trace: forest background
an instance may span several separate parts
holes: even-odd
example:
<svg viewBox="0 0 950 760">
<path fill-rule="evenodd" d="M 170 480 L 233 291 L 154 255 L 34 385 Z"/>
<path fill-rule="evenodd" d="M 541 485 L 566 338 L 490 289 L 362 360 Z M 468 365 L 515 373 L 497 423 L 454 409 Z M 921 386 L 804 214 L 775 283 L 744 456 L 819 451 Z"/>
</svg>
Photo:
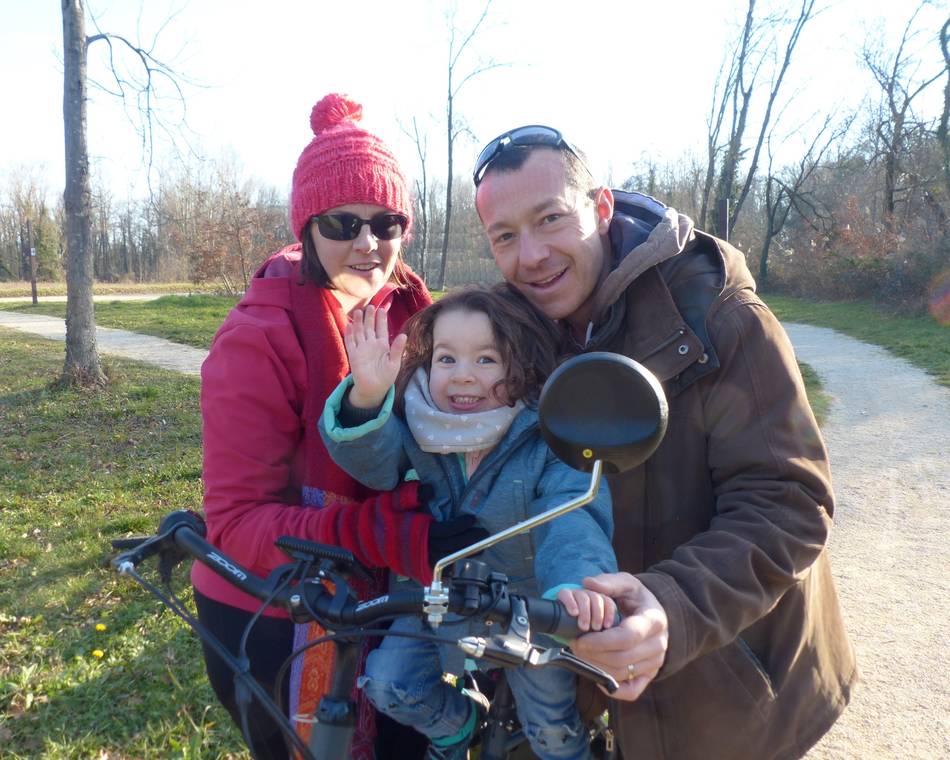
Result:
<svg viewBox="0 0 950 760">
<path fill-rule="evenodd" d="M 570 2 L 429 2 L 399 5 L 368 1 L 340 9 L 318 2 L 274 11 L 284 21 L 301 14 L 299 30 L 278 27 L 249 3 L 127 4 L 135 13 L 97 2 L 86 6 L 88 34 L 111 38 L 108 46 L 89 45 L 92 258 L 95 280 L 105 282 L 189 281 L 239 293 L 263 258 L 289 241 L 286 199 L 293 162 L 308 139 L 306 118 L 313 101 L 329 90 L 348 91 L 364 104 L 368 125 L 392 142 L 414 178 L 416 227 L 406 256 L 434 287 L 498 278 L 474 208 L 470 168 L 479 146 L 504 128 L 535 121 L 552 123 L 589 153 L 594 171 L 613 186 L 647 192 L 692 217 L 699 227 L 727 237 L 744 251 L 761 289 L 817 298 L 868 298 L 909 311 L 950 319 L 950 80 L 947 5 L 926 0 L 915 5 L 836 2 L 770 3 L 752 0 L 718 3 L 714 13 L 680 1 L 661 11 L 597 1 L 582 12 Z M 65 279 L 66 241 L 62 193 L 62 130 L 30 115 L 61 104 L 61 91 L 39 86 L 44 75 L 62 77 L 62 26 L 52 7 L 39 15 L 12 4 L 3 12 L 33 34 L 39 20 L 49 28 L 46 51 L 28 34 L 33 68 L 17 78 L 21 89 L 9 94 L 0 159 L 0 280 L 29 279 L 33 263 L 40 281 Z M 232 36 L 245 50 L 221 49 L 217 68 L 205 68 L 213 39 Z M 312 68 L 301 68 L 293 52 L 303 47 Z M 218 119 L 201 121 L 209 102 Z M 225 111 L 221 97 L 243 109 Z M 237 74 L 222 78 L 229 63 Z"/>
</svg>

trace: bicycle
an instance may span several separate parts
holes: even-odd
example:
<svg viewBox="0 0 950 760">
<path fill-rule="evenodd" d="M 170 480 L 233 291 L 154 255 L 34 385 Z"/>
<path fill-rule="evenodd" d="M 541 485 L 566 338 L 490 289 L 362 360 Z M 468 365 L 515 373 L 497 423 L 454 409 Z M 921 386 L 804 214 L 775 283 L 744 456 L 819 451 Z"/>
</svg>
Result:
<svg viewBox="0 0 950 760">
<path fill-rule="evenodd" d="M 571 358 L 555 371 L 544 386 L 539 402 L 540 429 L 552 451 L 572 467 L 592 473 L 587 493 L 506 529 L 436 562 L 430 587 L 395 591 L 370 600 L 357 601 L 346 580 L 366 572 L 348 550 L 286 536 L 276 542 L 294 562 L 277 568 L 265 579 L 259 578 L 204 540 L 204 525 L 197 513 L 180 511 L 167 515 L 155 536 L 113 542 L 126 550 L 111 561 L 118 572 L 134 578 L 189 624 L 234 671 L 240 702 L 246 707 L 253 695 L 283 728 L 289 745 L 306 760 L 345 760 L 355 725 L 355 707 L 351 695 L 356 681 L 361 638 L 388 633 L 374 626 L 398 616 L 424 615 L 434 633 L 414 635 L 456 645 L 470 657 L 506 667 L 561 667 L 614 691 L 619 686 L 611 676 L 561 647 L 545 648 L 531 642 L 533 631 L 569 640 L 579 635 L 576 623 L 558 602 L 508 594 L 506 577 L 471 557 L 487 548 L 589 503 L 597 494 L 602 474 L 630 469 L 644 462 L 658 446 L 666 430 L 667 404 L 658 381 L 641 365 L 616 353 L 596 352 Z M 191 616 L 176 597 L 169 596 L 138 574 L 136 565 L 157 554 L 161 579 L 167 583 L 176 564 L 194 558 L 264 604 L 283 607 L 296 622 L 318 621 L 328 634 L 306 646 L 332 642 L 336 650 L 329 692 L 322 698 L 312 719 L 309 745 L 305 745 L 279 706 L 279 693 L 273 699 L 251 678 L 247 658 L 235 658 Z M 513 719 L 513 701 L 505 684 L 501 682 L 481 732 L 481 757 L 486 760 L 505 758 L 523 740 Z M 435 634 L 449 613 L 500 625 L 501 633 L 453 638 Z M 450 580 L 443 581 L 447 568 L 454 568 Z M 333 582 L 332 592 L 323 581 Z"/>
</svg>

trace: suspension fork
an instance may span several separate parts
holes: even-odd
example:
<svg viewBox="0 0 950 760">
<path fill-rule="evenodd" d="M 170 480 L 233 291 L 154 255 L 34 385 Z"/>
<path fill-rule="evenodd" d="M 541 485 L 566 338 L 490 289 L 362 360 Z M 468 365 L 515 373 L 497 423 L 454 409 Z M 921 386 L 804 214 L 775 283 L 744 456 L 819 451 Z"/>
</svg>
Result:
<svg viewBox="0 0 950 760">
<path fill-rule="evenodd" d="M 362 643 L 360 639 L 334 641 L 335 652 L 332 681 L 328 693 L 322 697 L 315 713 L 308 748 L 318 760 L 348 760 L 356 721 L 356 705 L 351 696 L 357 676 Z"/>
<path fill-rule="evenodd" d="M 503 671 L 496 685 L 487 719 L 487 725 L 482 738 L 480 760 L 506 760 L 509 751 L 523 741 L 523 733 L 518 722 L 515 701 Z"/>
</svg>

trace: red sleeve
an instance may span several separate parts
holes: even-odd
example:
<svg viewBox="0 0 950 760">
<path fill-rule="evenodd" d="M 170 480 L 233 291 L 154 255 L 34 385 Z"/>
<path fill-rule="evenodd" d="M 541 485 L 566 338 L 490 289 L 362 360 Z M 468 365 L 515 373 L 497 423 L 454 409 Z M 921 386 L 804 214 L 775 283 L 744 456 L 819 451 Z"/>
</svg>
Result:
<svg viewBox="0 0 950 760">
<path fill-rule="evenodd" d="M 289 534 L 308 538 L 307 524 L 309 516 L 299 502 L 299 487 L 295 488 L 302 462 L 295 461 L 303 436 L 301 413 L 306 390 L 306 362 L 288 321 L 285 332 L 271 326 L 241 323 L 224 327 L 218 335 L 202 368 L 201 410 L 203 423 L 204 483 L 204 507 L 210 541 L 257 574 L 265 574 L 287 557 L 272 545 L 277 536 Z"/>
<path fill-rule="evenodd" d="M 218 335 L 202 368 L 201 404 L 203 423 L 205 510 L 209 541 L 261 577 L 278 565 L 287 562 L 287 556 L 273 544 L 277 536 L 290 535 L 345 547 L 367 565 L 389 567 L 397 572 L 424 580 L 420 575 L 428 572 L 427 557 L 428 515 L 410 511 L 418 505 L 414 486 L 398 499 L 375 497 L 361 504 L 332 505 L 319 509 L 301 506 L 299 499 L 302 469 L 303 409 L 306 392 L 306 360 L 290 325 L 235 321 L 239 323 L 225 326 Z"/>
</svg>

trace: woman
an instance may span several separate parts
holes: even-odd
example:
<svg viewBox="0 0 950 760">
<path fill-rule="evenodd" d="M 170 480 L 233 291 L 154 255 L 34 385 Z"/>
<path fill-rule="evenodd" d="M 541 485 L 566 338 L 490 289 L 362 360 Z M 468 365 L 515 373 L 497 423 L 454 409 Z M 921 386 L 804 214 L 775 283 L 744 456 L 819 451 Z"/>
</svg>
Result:
<svg viewBox="0 0 950 760">
<path fill-rule="evenodd" d="M 313 107 L 310 122 L 315 136 L 300 155 L 293 177 L 290 204 L 291 229 L 300 242 L 275 253 L 259 268 L 246 294 L 218 331 L 202 369 L 201 405 L 203 421 L 205 509 L 209 540 L 261 577 L 289 559 L 273 543 L 281 534 L 345 546 L 368 565 L 427 580 L 430 552 L 440 555 L 466 544 L 471 524 L 457 524 L 458 532 L 438 530 L 443 544 L 429 537 L 430 516 L 417 510 L 415 485 L 379 496 L 350 478 L 330 460 L 315 425 L 328 395 L 349 370 L 342 337 L 349 311 L 369 305 L 388 308 L 391 334 L 395 335 L 408 317 L 432 301 L 423 283 L 401 260 L 401 246 L 411 226 L 412 206 L 404 174 L 383 140 L 359 127 L 362 106 L 343 96 L 331 93 Z M 200 620 L 235 653 L 246 624 L 261 605 L 197 563 L 191 573 Z M 271 693 L 278 668 L 294 647 L 294 624 L 280 611 L 268 609 L 252 629 L 247 647 L 252 675 Z M 256 757 L 288 757 L 278 726 L 253 703 L 249 723 Z M 221 702 L 239 722 L 231 671 L 206 647 L 205 657 L 209 678 Z M 308 660 L 306 688 L 289 688 L 290 702 L 301 695 L 300 710 L 308 709 L 329 666 L 327 647 L 318 647 L 316 661 Z M 360 732 L 354 740 L 353 758 L 372 756 L 373 721 L 371 707 L 360 704 Z M 383 546 L 380 536 L 399 536 Z"/>
</svg>

